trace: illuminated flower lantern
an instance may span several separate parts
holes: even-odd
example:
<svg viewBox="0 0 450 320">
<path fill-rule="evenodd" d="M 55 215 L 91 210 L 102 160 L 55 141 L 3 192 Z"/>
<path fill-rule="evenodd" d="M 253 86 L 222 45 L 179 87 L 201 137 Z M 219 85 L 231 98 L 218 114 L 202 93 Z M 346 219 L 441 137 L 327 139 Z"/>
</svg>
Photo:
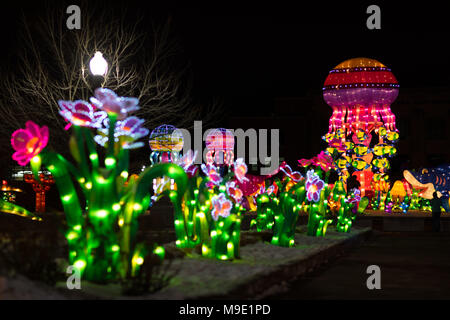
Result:
<svg viewBox="0 0 450 320">
<path fill-rule="evenodd" d="M 214 163 L 218 164 L 222 164 L 231 165 L 234 160 L 234 135 L 230 130 L 222 128 L 217 128 L 219 129 L 214 129 L 209 132 L 206 139 L 206 147 L 208 151 L 206 155 L 207 163 L 210 164 Z"/>
<path fill-rule="evenodd" d="M 50 191 L 51 185 L 55 183 L 54 177 L 50 174 L 39 173 L 39 177 L 40 181 L 36 180 L 33 174 L 25 174 L 24 176 L 25 182 L 30 183 L 32 186 L 33 190 L 36 194 L 36 206 L 35 211 L 41 213 L 45 212 L 46 196 L 47 191 Z"/>
<path fill-rule="evenodd" d="M 340 156 L 337 161 L 338 173 L 344 182 L 349 175 L 349 169 L 352 168 L 361 185 L 361 197 L 371 190 L 370 180 L 388 179 L 386 172 L 389 168 L 389 161 L 385 158 L 395 154 L 396 150 L 392 145 L 398 138 L 398 131 L 395 125 L 395 117 L 390 108 L 391 103 L 398 97 L 399 84 L 389 68 L 376 60 L 365 58 L 355 58 L 343 62 L 330 71 L 324 84 L 323 91 L 324 101 L 333 108 L 333 113 L 329 121 L 329 129 L 324 138 L 329 145 L 328 152 L 337 150 Z M 372 143 L 372 134 L 378 135 L 378 144 Z M 345 150 L 333 148 L 339 141 Z"/>
<path fill-rule="evenodd" d="M 152 164 L 163 162 L 175 162 L 179 157 L 179 152 L 182 150 L 184 142 L 183 140 L 183 136 L 180 130 L 173 126 L 164 124 L 156 128 L 152 131 L 150 136 L 149 143 L 152 152 L 150 156 L 150 160 Z"/>
</svg>

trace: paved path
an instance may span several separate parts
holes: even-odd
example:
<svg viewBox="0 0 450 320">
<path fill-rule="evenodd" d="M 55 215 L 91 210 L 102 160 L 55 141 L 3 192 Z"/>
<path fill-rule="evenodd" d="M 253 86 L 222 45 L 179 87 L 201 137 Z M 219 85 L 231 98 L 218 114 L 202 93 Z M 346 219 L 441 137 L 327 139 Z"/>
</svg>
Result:
<svg viewBox="0 0 450 320">
<path fill-rule="evenodd" d="M 423 232 L 386 233 L 376 233 L 359 247 L 321 268 L 289 284 L 289 288 L 287 292 L 270 297 L 270 299 L 450 299 L 450 232 L 436 234 Z M 368 290 L 366 286 L 367 277 L 366 267 L 375 264 L 381 268 L 381 290 Z"/>
</svg>

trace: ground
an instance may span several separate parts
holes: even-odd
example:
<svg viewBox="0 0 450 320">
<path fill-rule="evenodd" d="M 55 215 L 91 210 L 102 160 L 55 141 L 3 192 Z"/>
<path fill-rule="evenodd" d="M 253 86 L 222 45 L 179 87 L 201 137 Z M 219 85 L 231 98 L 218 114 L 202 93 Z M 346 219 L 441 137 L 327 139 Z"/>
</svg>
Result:
<svg viewBox="0 0 450 320">
<path fill-rule="evenodd" d="M 328 254 L 311 255 L 316 250 L 326 249 L 335 242 L 345 238 L 345 234 L 336 234 L 330 229 L 325 238 L 315 238 L 297 234 L 297 248 L 279 248 L 260 242 L 270 240 L 270 236 L 254 232 L 244 232 L 241 240 L 242 250 L 242 259 L 232 263 L 192 258 L 173 262 L 173 268 L 182 268 L 174 273 L 175 284 L 154 294 L 140 298 L 161 299 L 180 297 L 196 299 L 204 297 L 213 298 L 226 295 L 235 297 L 281 299 L 450 299 L 450 257 L 449 253 L 450 238 L 449 227 L 450 217 L 443 215 L 441 233 L 429 232 L 430 217 L 426 215 L 411 216 L 403 214 L 377 214 L 376 218 L 367 215 L 359 216 L 351 233 L 362 227 L 374 228 L 371 237 L 361 244 L 353 240 L 346 250 L 328 250 Z M 67 254 L 62 245 L 65 241 L 51 218 L 40 224 L 16 216 L 0 215 L 0 241 L 8 234 L 18 241 L 14 244 L 20 249 L 13 262 L 37 279 L 41 279 L 42 269 L 37 262 L 57 258 L 64 258 Z M 69 298 L 90 298 L 88 290 L 70 297 L 41 283 L 32 282 L 24 277 L 10 278 L 0 272 L 0 296 L 13 299 L 34 298 L 64 299 Z M 168 245 L 176 239 L 170 226 L 172 221 L 167 219 L 167 228 L 158 230 L 147 229 L 156 221 L 141 221 L 141 226 L 145 231 L 140 236 L 141 240 L 151 242 L 156 240 L 159 244 Z M 378 265 L 381 269 L 381 290 L 367 290 L 366 283 L 368 276 L 366 270 L 368 265 Z M 93 287 L 92 295 L 106 296 Z M 114 291 L 107 294 L 119 299 L 120 293 Z M 49 264 L 50 272 L 56 267 Z M 298 274 L 302 274 L 301 278 L 294 280 Z M 303 225 L 307 219 L 300 219 Z M 275 287 L 269 290 L 269 284 Z M 199 282 L 203 289 L 199 290 Z"/>
<path fill-rule="evenodd" d="M 412 232 L 374 232 L 369 240 L 349 252 L 345 255 L 300 279 L 289 284 L 288 291 L 271 297 L 271 299 L 450 299 L 450 233 Z M 375 264 L 381 268 L 381 290 L 368 290 L 366 286 L 367 277 L 366 267 Z"/>
</svg>

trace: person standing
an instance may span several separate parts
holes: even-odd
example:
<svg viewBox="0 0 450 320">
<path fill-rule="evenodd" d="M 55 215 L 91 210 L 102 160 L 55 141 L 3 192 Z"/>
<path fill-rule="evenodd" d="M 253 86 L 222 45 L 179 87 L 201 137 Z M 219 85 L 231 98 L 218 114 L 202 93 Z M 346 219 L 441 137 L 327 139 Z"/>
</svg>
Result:
<svg viewBox="0 0 450 320">
<path fill-rule="evenodd" d="M 433 194 L 433 198 L 431 200 L 432 214 L 432 218 L 433 232 L 440 232 L 440 225 L 441 205 L 441 200 L 438 196 L 436 190 Z"/>
</svg>

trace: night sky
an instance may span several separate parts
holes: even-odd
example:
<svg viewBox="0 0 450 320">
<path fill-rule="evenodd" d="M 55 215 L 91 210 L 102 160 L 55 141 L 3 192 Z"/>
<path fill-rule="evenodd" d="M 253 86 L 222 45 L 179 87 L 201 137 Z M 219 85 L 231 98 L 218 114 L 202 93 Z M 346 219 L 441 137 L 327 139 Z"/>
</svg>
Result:
<svg viewBox="0 0 450 320">
<path fill-rule="evenodd" d="M 112 1 L 112 6 L 119 9 L 126 6 L 130 12 L 145 12 L 145 23 L 171 16 L 175 30 L 175 34 L 183 48 L 183 56 L 191 63 L 194 82 L 194 98 L 201 102 L 216 97 L 223 100 L 228 111 L 246 114 L 263 113 L 272 109 L 273 98 L 283 96 L 301 96 L 307 93 L 321 95 L 321 88 L 329 70 L 346 59 L 361 56 L 377 59 L 392 69 L 402 87 L 421 87 L 445 85 L 449 83 L 450 60 L 447 49 L 450 29 L 446 17 L 447 8 L 434 5 L 425 8 L 410 4 L 396 7 L 381 3 L 382 30 L 368 30 L 365 25 L 368 16 L 365 12 L 368 4 L 326 4 L 321 2 L 314 5 L 300 5 L 300 1 L 289 3 L 276 1 L 272 4 L 262 2 L 232 2 L 228 1 L 190 2 L 184 5 L 147 1 Z M 16 31 L 19 26 L 18 18 L 21 10 L 37 15 L 42 13 L 42 1 L 4 5 L 1 29 L 3 42 L 2 65 L 11 63 L 9 58 L 20 44 L 16 40 Z"/>
<path fill-rule="evenodd" d="M 447 48 L 450 28 L 446 22 L 445 8 L 425 8 L 417 7 L 403 8 L 381 5 L 382 17 L 382 30 L 370 30 L 366 28 L 366 5 L 341 5 L 325 6 L 322 2 L 316 6 L 282 5 L 278 5 L 239 9 L 230 5 L 177 10 L 175 15 L 178 19 L 187 53 L 193 62 L 199 90 L 223 96 L 233 101 L 233 109 L 248 113 L 261 112 L 261 107 L 270 108 L 273 97 L 288 96 L 301 96 L 307 93 L 321 96 L 323 83 L 330 69 L 346 59 L 362 56 L 377 59 L 392 69 L 402 87 L 419 87 L 449 85 L 450 61 Z"/>
</svg>

